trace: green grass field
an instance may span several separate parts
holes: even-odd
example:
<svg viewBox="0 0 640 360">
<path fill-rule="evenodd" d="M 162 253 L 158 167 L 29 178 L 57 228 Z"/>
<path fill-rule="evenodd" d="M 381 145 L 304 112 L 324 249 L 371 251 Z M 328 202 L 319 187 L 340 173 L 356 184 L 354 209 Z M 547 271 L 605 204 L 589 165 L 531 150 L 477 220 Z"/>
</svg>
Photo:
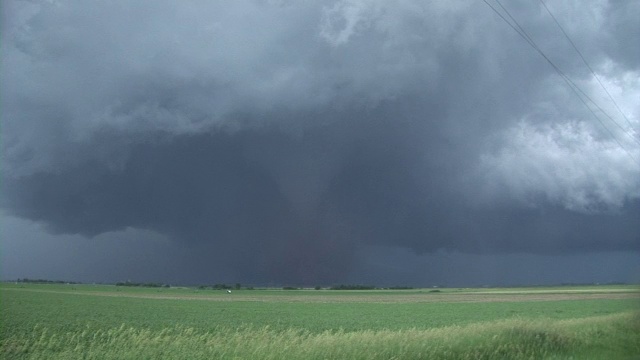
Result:
<svg viewBox="0 0 640 360">
<path fill-rule="evenodd" d="M 239 358 L 250 359 L 414 359 L 418 358 L 441 359 L 521 359 L 540 358 L 629 359 L 640 358 L 640 293 L 636 286 L 606 286 L 493 289 L 385 290 L 350 291 L 312 290 L 243 290 L 231 292 L 182 288 L 134 288 L 113 286 L 14 284 L 0 284 L 0 357 L 9 359 L 72 358 L 97 359 L 154 359 L 158 358 L 185 359 Z"/>
</svg>

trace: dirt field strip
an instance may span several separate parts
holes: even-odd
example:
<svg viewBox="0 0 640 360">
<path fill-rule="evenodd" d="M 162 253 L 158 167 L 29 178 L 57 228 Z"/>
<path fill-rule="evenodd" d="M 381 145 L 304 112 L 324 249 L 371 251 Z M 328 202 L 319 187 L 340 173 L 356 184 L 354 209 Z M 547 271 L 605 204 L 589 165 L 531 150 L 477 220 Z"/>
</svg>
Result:
<svg viewBox="0 0 640 360">
<path fill-rule="evenodd" d="M 640 299 L 640 292 L 627 290 L 585 291 L 580 292 L 572 291 L 506 292 L 439 293 L 401 294 L 322 294 L 305 295 L 287 294 L 246 295 L 239 291 L 232 294 L 174 294 L 166 294 L 138 293 L 111 291 L 86 291 L 78 290 L 64 291 L 35 289 L 7 288 L 3 290 L 18 291 L 41 292 L 74 295 L 135 298 L 166 300 L 194 300 L 227 302 L 231 301 L 252 302 L 296 302 L 319 303 L 342 303 L 355 302 L 378 303 L 392 303 L 475 302 L 515 302 L 538 301 L 580 300 L 599 299 Z"/>
</svg>

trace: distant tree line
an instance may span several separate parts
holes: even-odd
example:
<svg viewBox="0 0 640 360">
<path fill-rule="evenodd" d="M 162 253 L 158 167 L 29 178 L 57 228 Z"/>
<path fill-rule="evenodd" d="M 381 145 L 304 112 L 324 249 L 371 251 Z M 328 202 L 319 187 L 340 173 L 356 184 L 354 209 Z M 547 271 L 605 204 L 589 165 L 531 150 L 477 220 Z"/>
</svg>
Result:
<svg viewBox="0 0 640 360">
<path fill-rule="evenodd" d="M 383 290 L 405 290 L 414 289 L 414 287 L 406 286 L 401 286 L 381 287 L 377 287 L 373 285 L 346 284 L 342 284 L 334 286 L 327 288 L 330 290 L 374 290 L 378 289 Z M 316 287 L 317 291 L 320 287 Z"/>
<path fill-rule="evenodd" d="M 392 286 L 384 289 L 397 290 L 407 290 L 414 289 L 414 287 L 408 286 Z"/>
<path fill-rule="evenodd" d="M 150 282 L 144 283 L 125 281 L 127 282 L 118 282 L 114 285 L 119 286 L 142 287 L 145 287 L 160 288 L 160 287 L 167 288 L 171 286 L 167 284 L 156 283 Z"/>
<path fill-rule="evenodd" d="M 559 285 L 564 286 L 587 286 L 606 285 L 627 285 L 627 283 L 623 282 L 615 282 L 597 283 L 593 282 L 589 283 L 573 283 L 570 282 L 566 283 L 562 283 Z M 541 286 L 545 286 L 543 285 L 538 285 Z"/>
<path fill-rule="evenodd" d="M 31 283 L 50 284 L 81 284 L 78 282 L 65 281 L 57 280 L 35 279 L 31 279 L 26 278 L 22 279 L 17 279 L 16 282 L 23 283 Z"/>
<path fill-rule="evenodd" d="M 225 283 L 222 284 L 206 285 L 202 285 L 198 286 L 198 289 L 205 290 L 205 289 L 220 290 L 229 290 L 233 289 L 235 290 L 239 290 L 243 288 L 241 284 L 239 282 L 234 285 L 223 284 Z M 249 290 L 253 289 L 253 287 L 246 287 L 246 289 L 250 289 Z"/>
<path fill-rule="evenodd" d="M 339 285 L 333 286 L 328 289 L 333 290 L 372 290 L 376 289 L 376 286 L 370 285 L 360 285 L 356 284 L 348 285 L 343 284 Z"/>
</svg>

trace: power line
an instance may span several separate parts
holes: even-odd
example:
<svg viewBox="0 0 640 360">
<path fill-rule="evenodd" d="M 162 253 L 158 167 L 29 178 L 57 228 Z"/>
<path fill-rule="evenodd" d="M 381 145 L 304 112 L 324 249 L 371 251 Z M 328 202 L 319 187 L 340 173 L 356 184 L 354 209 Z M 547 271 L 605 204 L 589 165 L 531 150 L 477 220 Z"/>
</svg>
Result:
<svg viewBox="0 0 640 360">
<path fill-rule="evenodd" d="M 572 89 L 573 92 L 579 97 L 581 101 L 589 110 L 592 114 L 618 143 L 622 147 L 624 148 L 615 136 L 589 106 L 580 96 L 577 92 L 581 93 L 586 98 L 599 110 L 615 124 L 619 128 L 640 146 L 640 140 L 630 133 L 615 120 L 565 74 L 562 70 L 557 67 L 537 45 L 530 35 L 522 27 L 506 8 L 501 4 L 500 0 L 494 0 L 513 22 L 513 24 L 510 22 L 492 6 L 485 0 L 483 1 L 488 5 L 523 38 L 548 62 Z"/>
<path fill-rule="evenodd" d="M 639 164 L 640 163 L 622 144 L 615 135 L 597 115 L 580 94 L 581 94 L 597 107 L 600 111 L 608 117 L 619 127 L 624 131 L 626 130 L 622 127 L 612 118 L 592 99 L 583 91 L 548 57 L 537 45 L 534 41 L 505 7 L 501 4 L 499 0 L 495 0 L 496 2 L 513 22 L 511 22 L 486 0 L 483 0 L 493 11 L 515 31 L 534 49 L 548 62 L 567 84 L 587 109 L 601 125 L 611 136 L 613 139 L 628 156 L 635 162 Z M 634 140 L 638 139 L 632 136 Z"/>
<path fill-rule="evenodd" d="M 528 42 L 531 46 L 533 46 L 536 50 L 541 51 L 530 36 L 528 34 L 520 25 L 510 13 L 501 3 L 499 0 L 495 0 L 498 4 L 513 22 L 517 27 L 519 30 L 520 35 L 524 37 Z"/>
<path fill-rule="evenodd" d="M 585 97 L 612 122 L 635 142 L 640 146 L 640 140 L 622 126 L 603 109 L 567 76 L 553 64 L 526 33 L 518 24 L 518 27 L 522 30 L 538 52 L 540 52 L 545 58 L 565 79 L 565 81 L 570 82 L 574 89 L 574 93 L 576 90 L 579 92 Z M 600 81 L 596 74 L 588 64 L 582 55 L 552 14 L 551 13 L 542 0 L 540 0 L 560 28 L 579 55 L 603 88 L 617 106 L 618 105 Z M 517 21 L 512 17 L 510 15 L 507 9 L 502 6 L 499 0 L 495 0 L 510 17 L 517 25 Z M 633 126 L 621 109 L 618 106 L 618 109 L 625 118 L 633 130 Z M 594 112 L 590 110 L 595 117 L 600 121 L 602 125 L 606 128 L 603 122 L 596 116 Z M 588 105 L 583 101 L 584 105 L 588 107 Z M 612 132 L 607 129 L 612 136 L 613 136 Z"/>
<path fill-rule="evenodd" d="M 569 42 L 597 81 L 606 93 L 617 109 L 627 122 L 631 128 L 635 130 L 634 126 L 626 115 L 621 109 L 613 97 L 592 68 L 587 61 L 583 55 L 561 25 L 543 0 L 539 0 Z"/>
<path fill-rule="evenodd" d="M 640 139 L 639 139 L 622 126 L 605 111 L 592 99 L 572 81 L 570 80 L 572 79 L 567 78 L 567 80 L 573 84 L 577 90 L 578 91 L 585 97 L 599 110 L 627 135 L 639 145 L 640 145 Z"/>
</svg>

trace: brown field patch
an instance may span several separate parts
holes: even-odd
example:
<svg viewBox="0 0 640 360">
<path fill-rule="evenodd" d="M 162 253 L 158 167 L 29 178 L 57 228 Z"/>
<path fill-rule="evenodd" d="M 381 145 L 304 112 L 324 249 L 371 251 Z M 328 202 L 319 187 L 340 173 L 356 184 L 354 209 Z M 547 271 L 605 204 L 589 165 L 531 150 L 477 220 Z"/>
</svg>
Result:
<svg viewBox="0 0 640 360">
<path fill-rule="evenodd" d="M 282 292 L 282 294 L 271 292 L 260 293 L 253 291 L 249 294 L 238 291 L 228 294 L 213 293 L 175 294 L 161 292 L 157 293 L 142 293 L 123 291 L 92 291 L 72 290 L 68 291 L 20 288 L 6 288 L 6 290 L 55 293 L 73 295 L 136 298 L 168 300 L 183 300 L 233 302 L 296 302 L 319 303 L 429 303 L 437 302 L 448 303 L 477 302 L 511 302 L 581 300 L 610 299 L 640 299 L 640 292 L 636 291 L 609 289 L 605 291 L 553 291 L 543 290 L 539 291 L 469 292 L 458 292 L 450 293 L 444 292 L 434 293 L 427 290 L 423 292 L 404 294 L 396 292 L 384 293 L 341 293 L 341 291 L 322 292 L 317 294 L 301 294 Z"/>
</svg>

